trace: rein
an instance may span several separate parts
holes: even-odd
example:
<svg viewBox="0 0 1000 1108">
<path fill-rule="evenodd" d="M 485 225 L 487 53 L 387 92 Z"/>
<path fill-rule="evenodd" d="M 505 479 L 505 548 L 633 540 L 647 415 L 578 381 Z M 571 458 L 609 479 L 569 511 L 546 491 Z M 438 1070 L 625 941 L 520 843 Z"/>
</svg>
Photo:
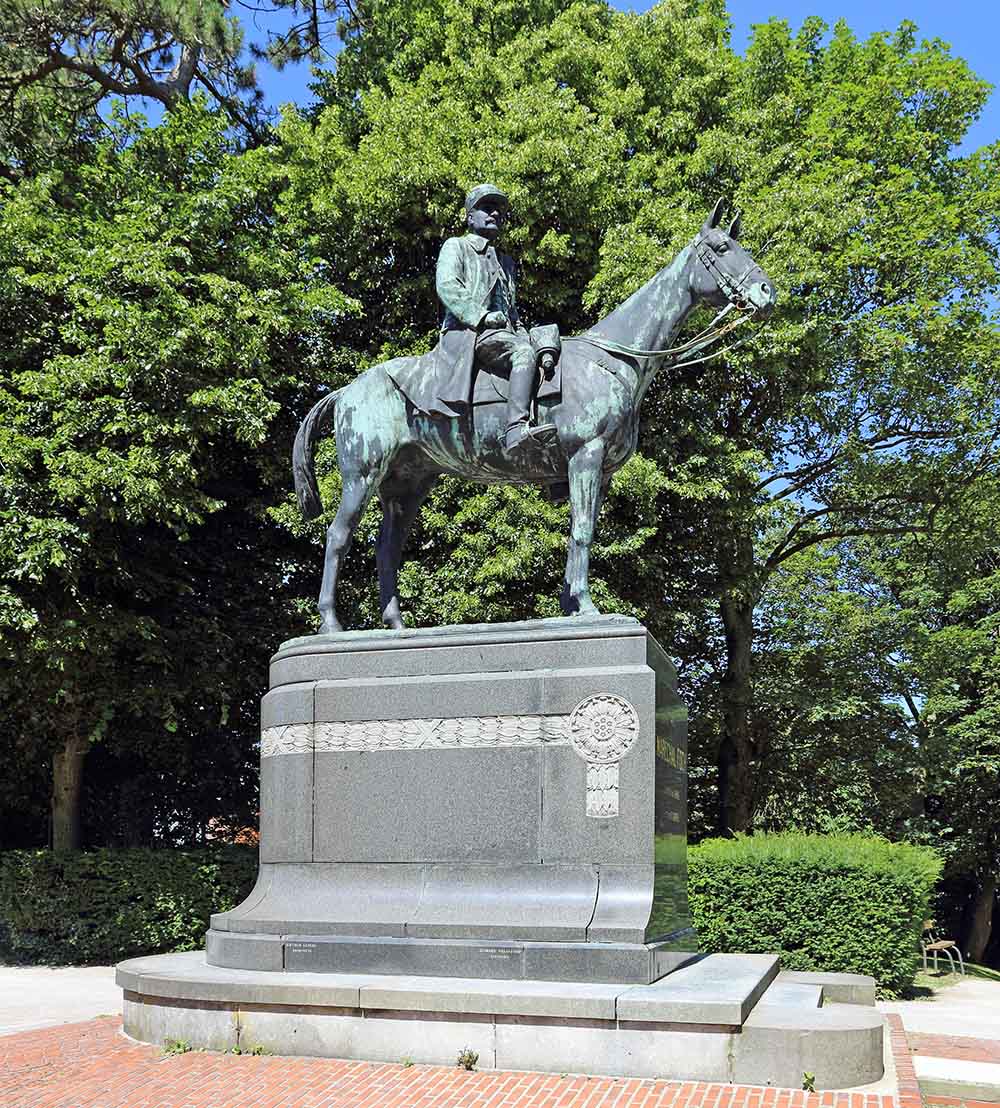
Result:
<svg viewBox="0 0 1000 1108">
<path fill-rule="evenodd" d="M 696 256 L 712 276 L 728 301 L 707 327 L 686 342 L 661 350 L 632 348 L 588 331 L 572 338 L 591 344 L 609 353 L 644 359 L 675 357 L 699 353 L 755 315 L 755 308 L 747 306 L 743 283 L 756 266 L 752 263 L 736 280 L 727 274 L 717 262 L 714 254 L 699 235 L 693 246 Z M 741 344 L 734 343 L 703 358 L 694 358 L 674 363 L 673 368 L 687 367 L 719 356 Z M 732 311 L 737 312 L 737 318 L 723 322 Z"/>
<path fill-rule="evenodd" d="M 632 348 L 590 332 L 572 336 L 573 339 L 587 342 L 609 352 L 636 358 L 649 359 L 659 357 L 671 357 L 698 353 L 717 340 L 751 318 L 749 314 L 738 314 L 736 318 L 721 325 L 721 321 L 733 310 L 738 310 L 731 302 L 719 312 L 707 328 L 686 342 L 670 348 L 658 350 Z M 675 363 L 681 365 L 692 364 L 689 362 Z"/>
</svg>

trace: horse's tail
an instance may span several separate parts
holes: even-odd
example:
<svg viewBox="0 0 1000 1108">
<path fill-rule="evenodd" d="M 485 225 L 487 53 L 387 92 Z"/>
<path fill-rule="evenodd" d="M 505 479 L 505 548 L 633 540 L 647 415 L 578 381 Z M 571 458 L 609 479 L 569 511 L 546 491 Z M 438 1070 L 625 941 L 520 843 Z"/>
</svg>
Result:
<svg viewBox="0 0 1000 1108">
<path fill-rule="evenodd" d="M 337 398 L 343 390 L 336 390 L 329 393 L 317 402 L 308 413 L 300 425 L 294 441 L 292 460 L 294 484 L 301 512 L 306 520 L 314 519 L 322 513 L 323 508 L 316 479 L 314 464 L 314 454 L 316 443 L 329 426 Z"/>
</svg>

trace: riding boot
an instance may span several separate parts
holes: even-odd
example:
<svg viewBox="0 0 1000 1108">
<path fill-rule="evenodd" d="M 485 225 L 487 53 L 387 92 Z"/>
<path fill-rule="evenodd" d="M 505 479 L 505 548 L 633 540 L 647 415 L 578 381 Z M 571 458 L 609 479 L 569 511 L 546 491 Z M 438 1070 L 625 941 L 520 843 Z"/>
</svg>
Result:
<svg viewBox="0 0 1000 1108">
<path fill-rule="evenodd" d="M 554 424 L 544 424 L 533 428 L 530 424 L 530 406 L 537 378 L 537 371 L 533 358 L 524 360 L 518 359 L 512 367 L 509 380 L 508 422 L 504 435 L 504 453 L 509 454 L 531 445 L 544 445 L 553 438 L 556 429 Z"/>
</svg>

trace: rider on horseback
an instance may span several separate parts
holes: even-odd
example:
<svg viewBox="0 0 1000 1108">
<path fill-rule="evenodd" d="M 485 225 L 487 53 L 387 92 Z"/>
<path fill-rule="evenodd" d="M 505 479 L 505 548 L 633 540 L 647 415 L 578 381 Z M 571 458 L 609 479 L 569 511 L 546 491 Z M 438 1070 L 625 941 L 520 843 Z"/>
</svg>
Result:
<svg viewBox="0 0 1000 1108">
<path fill-rule="evenodd" d="M 563 486 L 570 498 L 571 522 L 561 606 L 565 613 L 596 613 L 589 587 L 589 558 L 601 502 L 611 478 L 637 448 L 639 404 L 660 367 L 698 364 L 718 355 L 706 351 L 744 321 L 769 314 L 777 298 L 773 283 L 739 242 L 739 219 L 722 228 L 722 200 L 686 246 L 621 305 L 568 343 L 559 367 L 558 400 L 552 400 L 555 381 L 547 385 L 546 408 L 557 428 L 558 450 L 523 451 L 510 461 L 498 456 L 503 424 L 493 399 L 482 399 L 479 419 L 474 419 L 473 369 L 502 362 L 512 377 L 508 418 L 510 446 L 516 450 L 536 439 L 528 424 L 536 350 L 544 365 L 559 357 L 560 343 L 552 326 L 530 344 L 516 313 L 512 262 L 490 248 L 507 214 L 507 201 L 494 186 L 478 186 L 466 201 L 470 234 L 446 242 L 438 268 L 438 287 L 449 311 L 437 349 L 423 356 L 398 357 L 369 367 L 342 388 L 325 393 L 302 420 L 293 451 L 294 482 L 304 516 L 311 520 L 323 512 L 314 462 L 317 441 L 333 427 L 342 482 L 337 514 L 329 527 L 319 605 L 325 634 L 342 630 L 335 608 L 340 567 L 372 495 L 378 493 L 384 512 L 376 553 L 383 620 L 391 628 L 404 628 L 397 580 L 403 545 L 424 500 L 438 478 L 445 474 L 480 482 Z M 686 319 L 699 304 L 708 304 L 718 312 L 711 324 L 685 342 L 675 340 Z M 495 380 L 482 379 L 501 400 Z"/>
<path fill-rule="evenodd" d="M 517 313 L 514 264 L 510 256 L 498 252 L 493 245 L 509 215 L 509 199 L 495 185 L 485 184 L 475 186 L 466 197 L 465 206 L 469 234 L 448 239 L 442 248 L 436 268 L 436 290 L 446 310 L 435 360 L 439 375 L 437 395 L 446 402 L 467 402 L 471 392 L 474 367 L 509 377 L 507 425 L 504 436 L 504 452 L 508 455 L 552 438 L 555 429 L 552 424 L 530 427 L 530 406 L 538 378 L 538 353 Z"/>
</svg>

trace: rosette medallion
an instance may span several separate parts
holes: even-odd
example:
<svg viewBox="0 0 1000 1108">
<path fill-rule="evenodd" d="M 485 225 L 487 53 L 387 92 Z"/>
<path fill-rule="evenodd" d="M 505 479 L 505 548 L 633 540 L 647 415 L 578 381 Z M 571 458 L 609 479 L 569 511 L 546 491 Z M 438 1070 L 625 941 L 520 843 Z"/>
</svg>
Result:
<svg viewBox="0 0 1000 1108">
<path fill-rule="evenodd" d="M 598 694 L 584 698 L 574 709 L 570 717 L 570 740 L 574 750 L 587 764 L 586 809 L 587 815 L 596 818 L 609 818 L 617 816 L 619 811 L 619 779 L 618 762 L 631 748 L 639 736 L 639 718 L 634 706 L 623 698 L 610 694 Z"/>
</svg>

